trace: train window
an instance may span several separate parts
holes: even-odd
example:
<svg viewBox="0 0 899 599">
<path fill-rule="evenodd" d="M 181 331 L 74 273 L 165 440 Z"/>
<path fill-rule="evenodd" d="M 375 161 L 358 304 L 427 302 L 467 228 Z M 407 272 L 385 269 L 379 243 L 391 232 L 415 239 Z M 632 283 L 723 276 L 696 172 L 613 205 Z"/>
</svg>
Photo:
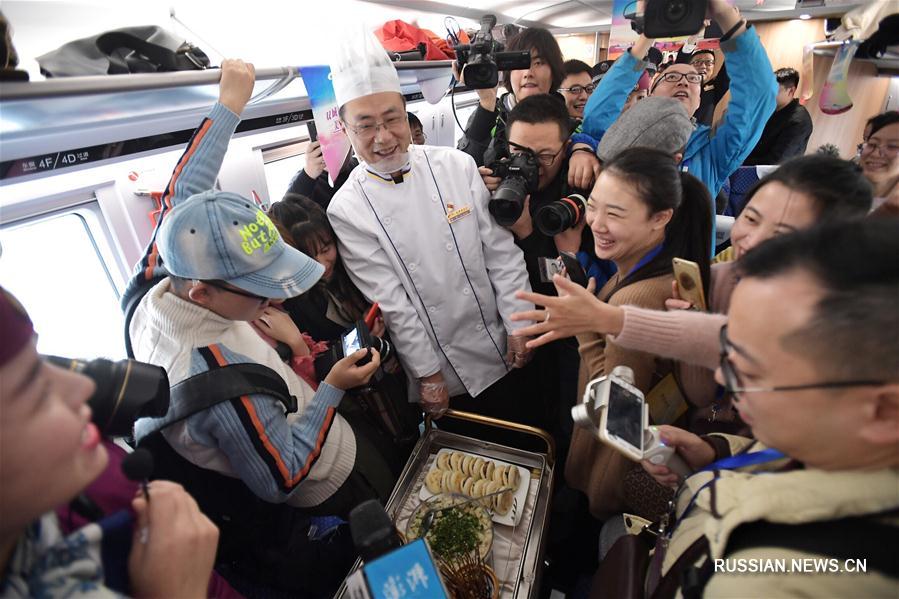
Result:
<svg viewBox="0 0 899 599">
<path fill-rule="evenodd" d="M 84 358 L 106 357 L 116 359 L 125 357 L 123 338 L 123 316 L 118 302 L 119 294 L 98 249 L 98 245 L 84 215 L 74 211 L 61 215 L 0 227 L 0 243 L 2 250 L 0 257 L 0 282 L 27 307 L 38 334 L 38 351 L 45 354 Z"/>
<path fill-rule="evenodd" d="M 265 175 L 268 187 L 270 202 L 275 202 L 282 199 L 295 175 L 305 167 L 305 153 L 300 154 L 264 162 Z"/>
</svg>

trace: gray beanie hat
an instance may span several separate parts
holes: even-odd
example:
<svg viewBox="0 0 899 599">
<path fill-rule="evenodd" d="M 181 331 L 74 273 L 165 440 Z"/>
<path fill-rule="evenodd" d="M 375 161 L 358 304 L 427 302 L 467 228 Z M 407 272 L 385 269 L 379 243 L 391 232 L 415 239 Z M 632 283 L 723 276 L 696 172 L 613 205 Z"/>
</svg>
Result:
<svg viewBox="0 0 899 599">
<path fill-rule="evenodd" d="M 694 124 L 679 100 L 667 97 L 648 97 L 638 102 L 626 112 L 622 113 L 606 132 L 598 146 L 597 157 L 604 162 L 610 160 L 622 151 L 632 147 L 651 147 L 673 155 L 685 147 L 694 130 Z"/>
</svg>

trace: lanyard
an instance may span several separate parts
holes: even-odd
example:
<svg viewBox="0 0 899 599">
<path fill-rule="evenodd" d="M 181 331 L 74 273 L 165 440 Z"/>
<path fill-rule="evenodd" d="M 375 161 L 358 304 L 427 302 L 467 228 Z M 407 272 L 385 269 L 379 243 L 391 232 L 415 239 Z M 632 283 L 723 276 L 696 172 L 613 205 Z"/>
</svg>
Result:
<svg viewBox="0 0 899 599">
<path fill-rule="evenodd" d="M 787 457 L 781 451 L 772 448 L 768 448 L 763 450 L 755 452 L 741 454 L 720 459 L 700 470 L 700 472 L 710 471 L 716 473 L 712 479 L 701 486 L 693 495 L 682 515 L 677 519 L 677 523 L 670 529 L 669 538 L 672 536 L 680 522 L 684 520 L 693 508 L 700 493 L 715 482 L 718 478 L 717 471 L 724 470 L 731 470 L 753 465 L 779 460 Z"/>
<path fill-rule="evenodd" d="M 630 270 L 624 278 L 632 274 L 647 264 L 659 254 L 662 250 L 664 246 L 664 241 L 657 245 L 641 258 L 641 260 Z"/>
<path fill-rule="evenodd" d="M 768 448 L 760 451 L 741 454 L 720 459 L 700 470 L 704 471 L 726 470 L 737 469 L 747 466 L 779 460 L 787 456 L 780 451 L 772 448 Z"/>
</svg>

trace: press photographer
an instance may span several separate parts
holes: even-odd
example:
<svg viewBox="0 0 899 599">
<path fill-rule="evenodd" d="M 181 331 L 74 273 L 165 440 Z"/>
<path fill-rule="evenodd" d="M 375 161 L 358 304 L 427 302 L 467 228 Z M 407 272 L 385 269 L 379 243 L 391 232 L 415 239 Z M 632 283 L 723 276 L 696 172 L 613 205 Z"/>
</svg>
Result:
<svg viewBox="0 0 899 599">
<path fill-rule="evenodd" d="M 79 370 L 92 373 L 89 379 L 76 369 L 61 368 L 36 352 L 36 335 L 28 315 L 17 301 L 0 288 L 0 325 L 5 339 L 0 346 L 0 509 L 0 587 L 4 596 L 90 596 L 231 597 L 236 595 L 219 579 L 210 580 L 218 536 L 216 528 L 198 509 L 195 501 L 178 485 L 165 481 L 154 481 L 139 495 L 114 471 L 110 461 L 114 447 L 103 442 L 99 425 L 91 421 L 91 406 L 122 405 L 117 414 L 125 418 L 127 409 L 144 405 L 165 408 L 168 388 L 163 370 L 133 363 L 89 363 Z M 98 501 L 109 518 L 80 527 L 72 527 L 74 512 L 65 505 L 79 495 L 102 488 L 120 499 L 115 507 Z M 142 382 L 133 376 L 135 366 L 151 375 Z M 123 392 L 121 404 L 105 390 Z M 97 375 L 101 371 L 125 376 Z"/>
<path fill-rule="evenodd" d="M 569 186 L 569 160 L 566 155 L 570 142 L 567 135 L 568 115 L 565 106 L 547 93 L 524 98 L 508 115 L 508 145 L 496 144 L 496 150 L 488 153 L 489 164 L 479 169 L 486 186 L 493 194 L 488 208 L 499 224 L 510 229 L 523 252 L 532 288 L 554 296 L 556 288 L 541 275 L 541 266 L 545 258 L 556 259 L 561 252 L 579 253 L 583 264 L 589 266 L 596 264 L 591 231 L 585 225 L 584 217 L 589 189 L 580 189 Z M 600 279 L 598 283 L 604 282 L 602 273 L 593 269 L 590 273 Z M 578 150 L 573 155 L 585 153 Z"/>
<path fill-rule="evenodd" d="M 509 115 L 516 105 L 528 97 L 541 94 L 551 94 L 565 109 L 565 100 L 557 91 L 564 78 L 563 57 L 557 42 L 548 30 L 540 28 L 528 28 L 509 39 L 505 53 L 498 53 L 488 26 L 496 21 L 491 15 L 482 20 L 482 28 L 469 49 L 462 48 L 459 64 L 454 65 L 454 74 L 461 83 L 477 90 L 479 103 L 465 127 L 465 134 L 458 144 L 458 148 L 473 157 L 479 166 L 485 166 L 488 152 L 495 156 L 504 152 L 503 147 L 508 140 Z M 587 188 L 593 183 L 599 163 L 593 154 L 585 152 L 572 155 L 572 168 L 568 170 L 569 184 Z M 578 120 L 566 116 L 563 136 L 595 150 L 597 143 L 593 138 L 580 132 Z M 499 97 L 496 80 L 491 76 L 504 66 L 503 81 L 507 92 Z M 529 53 L 530 60 L 518 62 L 522 53 Z M 493 44 L 493 55 L 487 51 Z"/>
</svg>

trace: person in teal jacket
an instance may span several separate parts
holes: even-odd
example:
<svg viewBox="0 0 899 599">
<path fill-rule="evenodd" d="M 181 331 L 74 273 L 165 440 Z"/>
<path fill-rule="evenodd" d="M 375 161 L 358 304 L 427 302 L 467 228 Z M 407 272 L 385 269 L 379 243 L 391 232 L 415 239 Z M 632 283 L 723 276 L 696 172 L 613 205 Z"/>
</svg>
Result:
<svg viewBox="0 0 899 599">
<path fill-rule="evenodd" d="M 700 179 L 708 188 L 713 199 L 727 178 L 739 167 L 755 146 L 769 117 L 773 114 L 778 87 L 770 62 L 755 30 L 740 18 L 739 11 L 724 0 L 709 0 L 709 13 L 725 33 L 721 38 L 721 47 L 725 54 L 731 81 L 731 97 L 726 116 L 714 130 L 704 125 L 697 125 L 683 152 L 682 168 Z M 642 35 L 630 50 L 622 55 L 602 79 L 585 107 L 583 132 L 599 140 L 620 114 L 628 95 L 644 71 L 646 65 L 636 56 L 645 56 L 654 41 Z M 654 81 L 650 94 L 671 97 L 681 101 L 692 116 L 699 106 L 702 81 L 695 68 L 687 64 L 674 64 Z"/>
</svg>

